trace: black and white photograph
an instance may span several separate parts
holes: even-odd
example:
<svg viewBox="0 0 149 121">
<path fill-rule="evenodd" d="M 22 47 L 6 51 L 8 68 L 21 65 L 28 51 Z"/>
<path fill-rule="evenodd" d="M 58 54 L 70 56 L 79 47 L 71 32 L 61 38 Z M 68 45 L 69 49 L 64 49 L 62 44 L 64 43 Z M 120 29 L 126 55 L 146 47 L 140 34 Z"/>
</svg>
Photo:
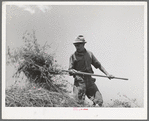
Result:
<svg viewBox="0 0 149 121">
<path fill-rule="evenodd" d="M 2 119 L 87 119 L 147 119 L 147 2 L 74 2 L 43 2 L 39 1 L 35 2 L 30 1 L 22 2 L 11 1 L 11 2 L 2 2 L 2 88 Z"/>
</svg>

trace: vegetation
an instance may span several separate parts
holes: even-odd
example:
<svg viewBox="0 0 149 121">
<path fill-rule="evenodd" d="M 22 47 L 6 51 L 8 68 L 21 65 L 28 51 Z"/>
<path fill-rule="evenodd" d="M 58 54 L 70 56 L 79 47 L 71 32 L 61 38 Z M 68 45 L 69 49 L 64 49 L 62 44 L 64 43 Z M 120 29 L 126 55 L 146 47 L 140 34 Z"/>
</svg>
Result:
<svg viewBox="0 0 149 121">
<path fill-rule="evenodd" d="M 21 73 L 24 73 L 30 83 L 34 83 L 39 85 L 49 90 L 59 92 L 67 92 L 66 88 L 65 87 L 67 86 L 67 82 L 68 81 L 60 79 L 62 78 L 62 73 L 59 73 L 60 72 L 61 68 L 61 66 L 56 63 L 56 60 L 54 60 L 54 55 L 53 53 L 49 53 L 48 55 L 48 48 L 50 48 L 50 46 L 46 44 L 44 46 L 40 46 L 37 42 L 37 40 L 35 36 L 35 32 L 33 30 L 33 33 L 27 33 L 27 35 L 30 35 L 30 38 L 26 38 L 24 35 L 23 38 L 24 42 L 25 42 L 24 46 L 18 49 L 17 49 L 13 55 L 8 52 L 8 54 L 10 58 L 10 60 L 13 60 L 13 62 L 16 62 L 18 66 L 17 65 L 17 70 L 14 76 L 15 78 L 19 77 Z M 58 79 L 56 80 L 61 80 L 61 82 L 55 81 L 56 77 Z M 58 73 L 60 74 L 59 75 L 55 75 Z"/>
<path fill-rule="evenodd" d="M 126 96 L 127 95 L 122 95 L 118 93 L 118 98 L 113 100 L 111 98 L 111 103 L 106 103 L 108 104 L 104 107 L 119 107 L 132 108 L 141 107 L 137 104 L 137 100 L 135 99 L 131 99 Z"/>
<path fill-rule="evenodd" d="M 63 74 L 59 71 L 63 68 L 61 66 L 57 64 L 55 59 L 54 58 L 54 54 L 48 52 L 48 48 L 50 48 L 50 46 L 45 43 L 45 45 L 41 46 L 37 43 L 37 40 L 35 36 L 35 32 L 34 30 L 32 34 L 27 32 L 24 34 L 23 38 L 24 42 L 24 46 L 15 50 L 13 54 L 11 53 L 9 47 L 7 53 L 8 59 L 7 64 L 13 63 L 17 63 L 17 70 L 13 77 L 17 79 L 20 77 L 22 72 L 27 78 L 28 83 L 25 87 L 21 88 L 17 85 L 12 85 L 10 89 L 6 89 L 6 106 L 28 106 L 35 106 L 39 107 L 44 106 L 57 106 L 55 105 L 62 106 L 82 106 L 78 104 L 77 105 L 76 101 L 68 96 L 69 92 L 67 89 L 67 85 L 69 85 L 68 81 L 63 78 Z M 29 34 L 30 38 L 27 37 Z"/>
<path fill-rule="evenodd" d="M 22 88 L 21 88 L 17 86 L 12 86 L 10 89 L 6 90 L 6 107 L 79 107 L 82 105 L 77 104 L 75 100 L 74 99 L 69 97 L 68 95 L 60 93 L 53 91 L 49 91 L 43 88 L 38 86 L 35 84 L 29 84 Z"/>
</svg>

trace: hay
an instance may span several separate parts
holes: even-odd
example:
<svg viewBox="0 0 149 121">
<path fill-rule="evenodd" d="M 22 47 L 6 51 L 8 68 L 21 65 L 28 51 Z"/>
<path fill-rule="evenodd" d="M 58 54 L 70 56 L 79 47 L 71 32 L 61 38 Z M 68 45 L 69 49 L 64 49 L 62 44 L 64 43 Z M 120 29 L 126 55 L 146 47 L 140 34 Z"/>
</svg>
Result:
<svg viewBox="0 0 149 121">
<path fill-rule="evenodd" d="M 31 35 L 31 39 L 23 37 L 25 43 L 23 47 L 16 49 L 13 54 L 10 51 L 10 47 L 7 54 L 9 61 L 7 60 L 10 63 L 16 63 L 16 68 L 17 68 L 16 72 L 13 76 L 17 81 L 17 77 L 19 80 L 22 72 L 26 77 L 28 82 L 28 83 L 24 88 L 20 87 L 16 85 L 12 85 L 12 87 L 8 89 L 6 89 L 6 95 L 5 99 L 6 103 L 5 103 L 7 107 L 56 107 L 54 106 L 63 107 L 79 107 L 82 105 L 77 104 L 77 102 L 73 99 L 69 97 L 69 92 L 67 89 L 68 81 L 63 78 L 63 74 L 59 71 L 63 69 L 62 68 L 59 64 L 57 64 L 55 58 L 54 60 L 55 54 L 54 53 L 50 53 L 48 49 L 51 47 L 47 44 L 46 42 L 44 46 L 39 45 L 35 36 L 35 35 L 34 31 Z M 54 76 L 57 80 L 61 80 L 59 82 L 54 80 Z"/>
<path fill-rule="evenodd" d="M 62 74 L 60 71 L 63 68 L 58 64 L 57 64 L 55 59 L 54 58 L 55 53 L 50 53 L 49 51 L 50 45 L 49 45 L 46 43 L 42 46 L 37 43 L 37 40 L 35 36 L 35 32 L 33 30 L 33 34 L 29 33 L 26 32 L 27 35 L 31 35 L 31 38 L 27 38 L 23 36 L 24 42 L 25 42 L 23 47 L 20 48 L 15 50 L 15 52 L 12 56 L 10 53 L 10 48 L 9 51 L 9 58 L 14 60 L 14 58 L 16 59 L 15 61 L 17 64 L 17 70 L 15 74 L 14 73 L 14 78 L 18 78 L 19 77 L 21 72 L 23 72 L 27 78 L 29 82 L 38 84 L 49 90 L 59 92 L 67 92 L 66 86 L 67 84 L 65 80 L 63 80 L 63 81 L 60 85 L 55 82 L 52 78 L 56 76 L 60 78 L 61 78 Z M 58 74 L 60 75 L 55 75 Z"/>
<path fill-rule="evenodd" d="M 77 104 L 75 100 L 72 98 L 71 98 L 65 94 L 66 95 L 61 94 L 61 93 L 49 91 L 45 89 L 34 84 L 30 84 L 25 87 L 26 88 L 21 88 L 17 86 L 12 86 L 10 89 L 6 90 L 6 94 L 5 101 L 6 107 L 81 107 L 81 105 Z"/>
</svg>

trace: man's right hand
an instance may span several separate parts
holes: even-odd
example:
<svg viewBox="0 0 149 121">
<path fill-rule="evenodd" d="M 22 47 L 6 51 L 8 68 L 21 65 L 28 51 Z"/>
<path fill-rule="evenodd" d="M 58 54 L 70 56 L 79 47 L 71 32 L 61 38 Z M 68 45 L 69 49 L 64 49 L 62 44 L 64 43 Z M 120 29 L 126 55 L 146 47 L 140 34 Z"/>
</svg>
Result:
<svg viewBox="0 0 149 121">
<path fill-rule="evenodd" d="M 70 75 L 75 75 L 77 72 L 77 70 L 73 69 L 68 70 L 70 71 L 70 73 L 69 71 Z"/>
</svg>

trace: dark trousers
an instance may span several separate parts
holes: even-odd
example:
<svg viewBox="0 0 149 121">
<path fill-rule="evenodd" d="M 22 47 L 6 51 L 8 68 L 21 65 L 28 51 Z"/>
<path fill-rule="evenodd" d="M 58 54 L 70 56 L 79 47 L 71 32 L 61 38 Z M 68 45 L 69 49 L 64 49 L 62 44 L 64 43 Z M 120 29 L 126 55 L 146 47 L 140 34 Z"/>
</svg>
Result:
<svg viewBox="0 0 149 121">
<path fill-rule="evenodd" d="M 75 86 L 73 90 L 75 94 L 76 96 L 77 94 L 79 104 L 80 103 L 84 103 L 85 97 L 86 94 L 88 98 L 93 101 L 94 104 L 99 104 L 97 105 L 102 106 L 103 102 L 103 99 L 101 94 L 99 90 L 98 89 L 98 88 L 94 82 L 95 82 L 95 79 L 90 76 L 88 76 L 76 75 L 75 77 L 74 84 L 76 87 Z"/>
</svg>

